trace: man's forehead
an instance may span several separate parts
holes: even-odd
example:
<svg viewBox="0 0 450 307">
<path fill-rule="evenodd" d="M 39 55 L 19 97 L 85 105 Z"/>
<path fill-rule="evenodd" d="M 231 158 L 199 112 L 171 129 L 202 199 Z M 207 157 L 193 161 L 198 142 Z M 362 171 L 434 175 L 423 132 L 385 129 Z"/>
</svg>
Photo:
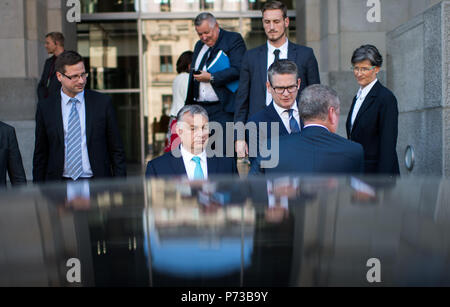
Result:
<svg viewBox="0 0 450 307">
<path fill-rule="evenodd" d="M 195 114 L 193 115 L 189 113 L 185 113 L 183 117 L 183 122 L 188 124 L 192 126 L 195 125 L 202 125 L 207 122 L 206 118 L 203 115 L 199 114 Z"/>
<path fill-rule="evenodd" d="M 273 77 L 273 85 L 275 85 L 275 83 L 284 83 L 288 82 L 295 83 L 297 82 L 296 75 L 294 74 L 274 74 Z"/>
<path fill-rule="evenodd" d="M 282 10 L 278 9 L 273 9 L 271 10 L 266 10 L 263 15 L 263 19 L 269 20 L 282 19 L 284 18 Z"/>
</svg>

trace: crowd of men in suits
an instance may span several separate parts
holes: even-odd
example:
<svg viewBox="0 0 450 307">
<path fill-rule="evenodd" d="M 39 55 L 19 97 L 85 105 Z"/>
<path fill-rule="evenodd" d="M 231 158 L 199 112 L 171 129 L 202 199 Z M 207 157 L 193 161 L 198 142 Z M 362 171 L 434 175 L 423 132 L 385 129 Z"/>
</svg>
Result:
<svg viewBox="0 0 450 307">
<path fill-rule="evenodd" d="M 250 155 L 248 150 L 256 146 L 256 154 L 251 157 L 251 173 L 363 173 L 365 163 L 365 147 L 336 135 L 340 112 L 340 103 L 336 91 L 320 84 L 318 64 L 312 49 L 289 41 L 286 33 L 289 23 L 286 6 L 278 1 L 267 2 L 262 11 L 262 22 L 267 38 L 267 43 L 248 51 L 240 34 L 222 29 L 213 15 L 209 13 L 200 13 L 193 22 L 199 38 L 194 50 L 185 105 L 177 115 L 177 132 L 182 144 L 175 150 L 148 162 L 146 176 L 187 175 L 189 179 L 207 179 L 209 174 L 237 174 L 236 159 Z M 51 32 L 46 38 L 46 48 L 53 56 L 47 60 L 38 90 L 39 100 L 36 113 L 35 147 L 33 159 L 33 182 L 74 180 L 126 176 L 125 153 L 111 100 L 109 96 L 85 89 L 88 75 L 82 57 L 75 51 L 64 51 L 64 38 Z M 13 127 L 0 125 L 1 142 L 9 149 L 0 151 L 1 181 L 6 182 L 6 170 L 13 184 L 26 181 Z M 210 122 L 219 123 L 223 133 L 223 145 L 232 143 L 237 157 L 210 156 L 206 150 L 211 135 Z M 232 133 L 226 129 L 227 123 L 237 124 L 260 123 L 278 124 L 278 135 L 271 135 L 269 130 L 258 130 L 257 137 Z M 261 149 L 263 145 L 277 150 L 277 163 L 269 168 L 264 166 L 267 160 Z M 216 71 L 211 68 L 220 57 L 226 57 L 226 68 Z M 357 67 L 357 71 L 372 73 L 373 69 Z M 236 88 L 232 87 L 233 82 L 240 85 Z M 362 141 L 370 143 L 370 138 Z"/>
</svg>

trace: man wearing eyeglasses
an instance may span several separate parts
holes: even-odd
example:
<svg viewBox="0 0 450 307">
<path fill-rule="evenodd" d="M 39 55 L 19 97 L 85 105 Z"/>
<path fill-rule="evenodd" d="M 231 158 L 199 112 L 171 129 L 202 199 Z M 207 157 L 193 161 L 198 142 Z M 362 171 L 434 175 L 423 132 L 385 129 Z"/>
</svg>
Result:
<svg viewBox="0 0 450 307">
<path fill-rule="evenodd" d="M 274 62 L 269 68 L 268 73 L 268 80 L 266 84 L 267 89 L 272 97 L 272 102 L 266 107 L 249 118 L 248 122 L 252 122 L 256 124 L 257 129 L 257 133 L 252 135 L 250 132 L 247 136 L 247 141 L 250 149 L 257 148 L 256 152 L 259 153 L 261 146 L 272 137 L 277 137 L 300 132 L 302 125 L 299 115 L 297 102 L 296 101 L 298 92 L 301 84 L 301 80 L 298 76 L 298 69 L 296 64 L 288 60 L 285 59 Z M 273 125 L 278 126 L 278 135 L 272 135 Z M 252 163 L 255 157 L 249 151 L 249 158 Z M 267 129 L 261 125 L 267 122 Z"/>
<path fill-rule="evenodd" d="M 88 74 L 85 69 L 83 58 L 77 53 L 73 51 L 66 51 L 57 57 L 55 65 L 56 75 L 61 84 L 61 90 L 57 94 L 39 102 L 37 107 L 36 116 L 35 147 L 33 161 L 33 182 L 40 182 L 60 180 L 73 180 L 98 178 L 116 176 L 126 176 L 125 154 L 114 112 L 110 97 L 103 94 L 85 89 Z"/>
</svg>

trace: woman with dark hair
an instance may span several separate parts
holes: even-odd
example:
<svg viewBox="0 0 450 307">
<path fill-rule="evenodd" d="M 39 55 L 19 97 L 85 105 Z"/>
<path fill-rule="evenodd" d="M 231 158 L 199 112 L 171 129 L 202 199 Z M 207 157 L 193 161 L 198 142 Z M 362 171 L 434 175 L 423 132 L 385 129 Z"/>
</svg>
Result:
<svg viewBox="0 0 450 307">
<path fill-rule="evenodd" d="M 382 85 L 377 79 L 377 75 L 382 65 L 383 60 L 381 55 L 376 47 L 372 45 L 363 45 L 355 50 L 351 60 L 353 72 L 356 80 L 360 86 L 357 94 L 353 100 L 347 119 L 346 124 L 347 138 L 361 144 L 364 150 L 365 174 L 378 174 L 399 175 L 399 167 L 396 149 L 398 130 L 398 108 L 396 98 L 391 91 Z"/>
<path fill-rule="evenodd" d="M 177 138 L 178 136 L 175 131 L 176 123 L 176 118 L 179 111 L 184 105 L 186 99 L 188 86 L 190 66 L 191 66 L 193 53 L 192 51 L 186 51 L 181 54 L 176 63 L 176 67 L 178 74 L 175 78 L 172 85 L 173 96 L 173 100 L 171 109 L 169 114 L 171 118 L 169 125 L 169 129 L 166 141 L 166 145 L 164 149 L 165 152 L 170 152 L 173 143 Z M 176 147 L 180 144 L 175 144 Z"/>
</svg>

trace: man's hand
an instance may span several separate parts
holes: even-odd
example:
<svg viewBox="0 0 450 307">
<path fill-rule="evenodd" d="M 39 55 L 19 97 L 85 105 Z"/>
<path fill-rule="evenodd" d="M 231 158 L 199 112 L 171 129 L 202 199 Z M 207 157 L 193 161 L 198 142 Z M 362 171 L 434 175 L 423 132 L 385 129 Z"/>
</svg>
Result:
<svg viewBox="0 0 450 307">
<path fill-rule="evenodd" d="M 237 157 L 240 158 L 245 158 L 248 154 L 248 147 L 245 141 L 243 140 L 236 140 L 235 143 L 235 149 L 237 153 Z"/>
<path fill-rule="evenodd" d="M 199 74 L 193 74 L 194 79 L 198 81 L 199 82 L 210 82 L 211 76 L 211 74 L 205 71 L 201 71 L 201 73 Z"/>
</svg>

